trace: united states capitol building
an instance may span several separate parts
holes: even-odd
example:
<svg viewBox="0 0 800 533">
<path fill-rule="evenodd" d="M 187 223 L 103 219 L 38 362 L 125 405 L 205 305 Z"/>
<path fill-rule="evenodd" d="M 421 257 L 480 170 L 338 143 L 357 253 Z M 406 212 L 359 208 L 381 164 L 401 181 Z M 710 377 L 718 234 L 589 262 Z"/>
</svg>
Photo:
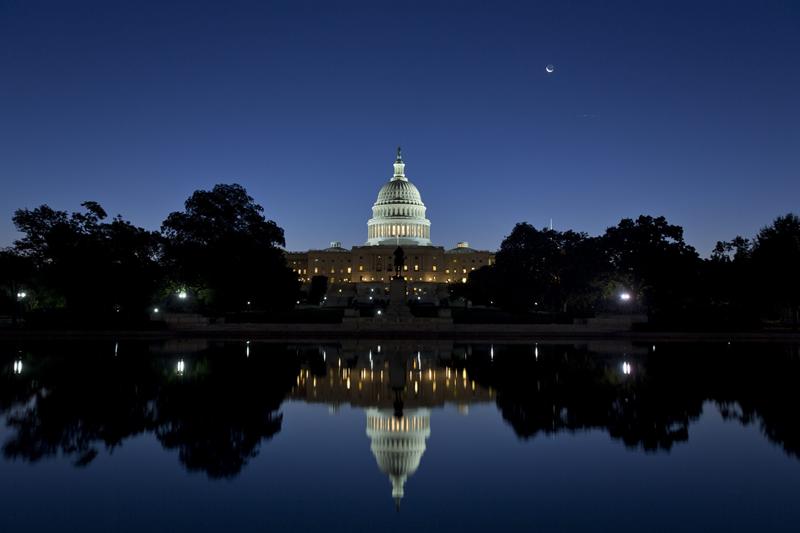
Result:
<svg viewBox="0 0 800 533">
<path fill-rule="evenodd" d="M 308 284 L 314 276 L 326 276 L 328 280 L 328 296 L 365 299 L 376 293 L 384 294 L 395 271 L 393 253 L 398 246 L 402 247 L 405 254 L 404 276 L 408 283 L 410 294 L 417 299 L 433 301 L 446 294 L 446 284 L 466 282 L 469 272 L 494 262 L 494 252 L 471 249 L 467 242 L 460 242 L 452 250 L 433 244 L 431 237 L 431 222 L 427 217 L 427 209 L 416 186 L 407 177 L 401 152 L 398 148 L 393 175 L 380 189 L 372 209 L 372 216 L 367 223 L 367 238 L 365 244 L 347 249 L 338 241 L 331 242 L 331 246 L 325 249 L 300 252 L 287 252 L 287 262 L 303 283 Z"/>
</svg>

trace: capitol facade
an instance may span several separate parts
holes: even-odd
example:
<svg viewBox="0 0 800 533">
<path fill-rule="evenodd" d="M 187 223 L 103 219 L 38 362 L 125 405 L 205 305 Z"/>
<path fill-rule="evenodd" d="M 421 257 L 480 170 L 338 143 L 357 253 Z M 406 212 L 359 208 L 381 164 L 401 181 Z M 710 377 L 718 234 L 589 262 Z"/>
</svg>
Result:
<svg viewBox="0 0 800 533">
<path fill-rule="evenodd" d="M 367 238 L 365 244 L 347 249 L 338 241 L 332 242 L 329 248 L 299 252 L 287 252 L 287 262 L 303 283 L 308 284 L 315 275 L 328 277 L 329 296 L 347 298 L 357 297 L 366 298 L 377 291 L 382 294 L 387 289 L 394 272 L 393 252 L 399 245 L 404 249 L 405 261 L 403 275 L 408 282 L 414 298 L 433 301 L 446 294 L 446 284 L 466 282 L 469 272 L 494 263 L 494 252 L 471 249 L 467 242 L 459 242 L 452 250 L 433 244 L 431 238 L 431 222 L 427 217 L 427 210 L 417 187 L 405 176 L 405 163 L 398 147 L 392 178 L 380 188 L 372 210 L 372 216 L 367 223 Z"/>
</svg>

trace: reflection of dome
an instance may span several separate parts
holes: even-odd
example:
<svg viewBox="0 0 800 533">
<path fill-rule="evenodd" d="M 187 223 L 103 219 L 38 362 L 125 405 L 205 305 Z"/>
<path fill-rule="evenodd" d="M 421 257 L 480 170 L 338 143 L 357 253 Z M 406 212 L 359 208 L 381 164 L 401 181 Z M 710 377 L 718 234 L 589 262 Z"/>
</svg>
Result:
<svg viewBox="0 0 800 533">
<path fill-rule="evenodd" d="M 394 167 L 394 177 L 380 189 L 377 199 L 372 209 L 374 215 L 368 222 L 368 245 L 392 244 L 421 245 L 430 245 L 430 221 L 425 218 L 426 208 L 416 187 L 405 177 L 403 160 L 399 148 Z"/>
<path fill-rule="evenodd" d="M 371 449 L 382 472 L 388 476 L 392 484 L 392 496 L 398 505 L 404 494 L 404 485 L 408 477 L 416 471 L 426 447 L 426 440 L 430 434 L 430 411 L 424 408 L 407 410 L 402 418 L 396 418 L 391 411 L 371 408 L 366 410 L 367 418 L 367 434 L 371 441 Z"/>
</svg>

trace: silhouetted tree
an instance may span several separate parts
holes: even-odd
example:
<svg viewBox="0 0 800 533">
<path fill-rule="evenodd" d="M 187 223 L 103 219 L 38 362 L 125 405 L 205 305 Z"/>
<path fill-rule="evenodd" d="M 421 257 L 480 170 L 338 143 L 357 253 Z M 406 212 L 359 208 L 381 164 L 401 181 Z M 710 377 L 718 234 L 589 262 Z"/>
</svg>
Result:
<svg viewBox="0 0 800 533">
<path fill-rule="evenodd" d="M 326 276 L 318 275 L 313 277 L 312 276 L 308 294 L 308 303 L 314 305 L 320 304 L 327 291 L 328 285 L 328 279 Z"/>
<path fill-rule="evenodd" d="M 17 320 L 24 304 L 33 300 L 34 296 L 32 291 L 33 265 L 29 259 L 20 255 L 10 250 L 0 250 L 0 314 L 10 313 L 14 322 Z M 27 296 L 22 301 L 19 296 L 22 292 Z"/>
<path fill-rule="evenodd" d="M 497 301 L 499 305 L 509 310 L 518 312 L 532 309 L 565 312 L 591 309 L 600 292 L 595 280 L 605 269 L 604 260 L 596 241 L 585 234 L 572 231 L 561 232 L 548 229 L 539 230 L 527 223 L 520 223 L 515 226 L 510 235 L 505 238 L 496 256 L 496 266 L 472 272 L 468 280 L 466 291 L 475 302 Z"/>
<path fill-rule="evenodd" d="M 159 242 L 158 235 L 135 226 L 118 216 L 106 223 L 107 214 L 97 202 L 83 202 L 84 211 L 70 214 L 43 205 L 32 210 L 24 209 L 16 211 L 13 220 L 23 237 L 15 242 L 16 252 L 31 261 L 36 270 L 37 298 L 46 307 L 66 306 L 70 310 L 95 314 L 112 313 L 136 314 L 143 312 L 151 300 L 160 280 L 158 261 Z"/>
<path fill-rule="evenodd" d="M 281 309 L 290 307 L 296 298 L 299 288 L 297 276 L 288 268 L 282 250 L 278 247 L 285 245 L 283 230 L 272 221 L 264 219 L 262 206 L 258 205 L 242 186 L 235 184 L 218 184 L 210 191 L 198 190 L 186 200 L 184 211 L 171 213 L 162 224 L 162 233 L 165 238 L 165 261 L 174 282 L 191 286 L 211 309 L 219 311 L 243 310 L 249 300 L 253 306 L 268 309 Z"/>
<path fill-rule="evenodd" d="M 795 329 L 798 325 L 798 315 L 800 311 L 800 217 L 793 214 L 777 217 L 773 224 L 762 229 L 755 240 L 752 252 L 752 258 L 763 300 L 769 310 L 788 313 Z"/>
<path fill-rule="evenodd" d="M 623 218 L 617 226 L 608 228 L 601 238 L 601 246 L 607 258 L 611 271 L 608 286 L 609 298 L 614 296 L 611 291 L 618 287 L 623 288 L 643 304 L 652 316 L 675 318 L 691 306 L 698 296 L 699 276 L 699 257 L 695 249 L 684 242 L 682 227 L 668 223 L 664 217 L 639 216 L 636 220 Z"/>
</svg>

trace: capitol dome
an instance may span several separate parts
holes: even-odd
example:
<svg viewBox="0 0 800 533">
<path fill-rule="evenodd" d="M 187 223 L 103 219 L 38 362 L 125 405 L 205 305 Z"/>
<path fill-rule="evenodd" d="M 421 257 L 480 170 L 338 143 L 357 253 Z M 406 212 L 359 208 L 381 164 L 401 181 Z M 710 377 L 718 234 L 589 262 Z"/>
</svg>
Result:
<svg viewBox="0 0 800 533">
<path fill-rule="evenodd" d="M 371 450 L 381 471 L 388 476 L 392 485 L 392 496 L 398 506 L 404 495 L 404 486 L 407 478 L 416 472 L 426 448 L 426 441 L 430 434 L 430 410 L 423 408 L 409 410 L 400 418 L 395 417 L 393 411 L 370 408 L 367 412 L 367 434 L 371 441 Z"/>
<path fill-rule="evenodd" d="M 406 178 L 404 170 L 405 165 L 403 161 L 399 147 L 394 165 L 394 174 L 390 181 L 381 188 L 376 201 L 372 208 L 373 216 L 368 222 L 368 236 L 367 245 L 431 245 L 430 236 L 430 222 L 426 217 L 426 208 L 415 185 Z"/>
</svg>

